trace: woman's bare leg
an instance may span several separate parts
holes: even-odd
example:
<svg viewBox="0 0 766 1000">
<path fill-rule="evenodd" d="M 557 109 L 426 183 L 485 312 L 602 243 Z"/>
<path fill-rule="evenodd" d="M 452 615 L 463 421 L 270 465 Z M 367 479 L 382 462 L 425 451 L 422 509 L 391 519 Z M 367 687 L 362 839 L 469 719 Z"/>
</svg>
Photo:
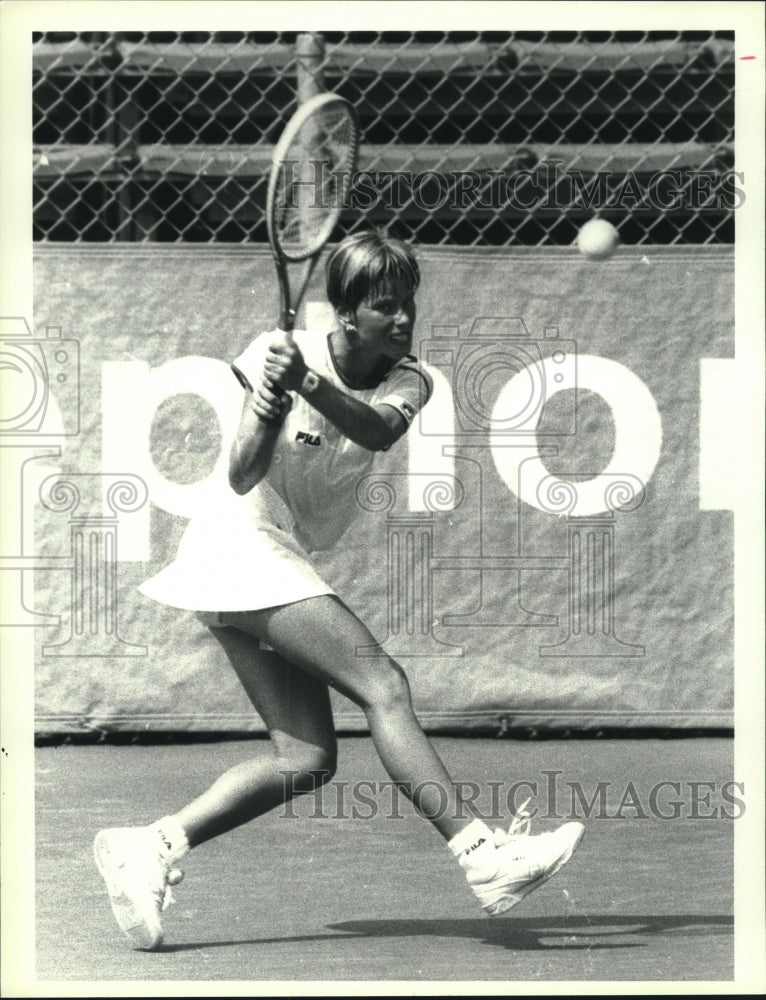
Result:
<svg viewBox="0 0 766 1000">
<path fill-rule="evenodd" d="M 260 649 L 258 640 L 235 628 L 212 628 L 211 632 L 222 646 L 252 703 L 267 726 L 271 740 L 253 740 L 251 756 L 228 770 L 206 791 L 176 814 L 192 847 L 257 817 L 297 795 L 312 791 L 335 774 L 336 746 L 328 688 L 324 682 L 287 662 L 275 652 Z"/>
<path fill-rule="evenodd" d="M 374 645 L 374 638 L 360 620 L 336 597 L 328 595 L 274 608 L 240 613 L 226 613 L 226 622 L 243 633 L 260 637 L 280 653 L 282 658 L 345 695 L 364 710 L 377 752 L 390 777 L 410 796 L 416 808 L 431 821 L 444 838 L 450 840 L 474 818 L 461 802 L 447 770 L 421 728 L 413 711 L 409 685 L 402 669 L 389 656 L 367 657 L 357 655 L 357 647 Z"/>
</svg>

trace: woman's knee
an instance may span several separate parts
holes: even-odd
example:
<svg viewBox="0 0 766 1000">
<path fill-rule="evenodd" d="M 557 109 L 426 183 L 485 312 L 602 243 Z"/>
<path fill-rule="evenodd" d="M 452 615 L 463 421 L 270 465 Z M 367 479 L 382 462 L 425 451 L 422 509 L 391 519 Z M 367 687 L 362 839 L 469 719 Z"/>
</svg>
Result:
<svg viewBox="0 0 766 1000">
<path fill-rule="evenodd" d="M 411 707 L 411 697 L 410 688 L 406 675 L 401 667 L 392 660 L 388 660 L 366 687 L 362 706 L 365 710 L 382 711 L 389 711 Z"/>
<path fill-rule="evenodd" d="M 335 746 L 329 747 L 283 747 L 278 750 L 279 769 L 292 795 L 309 793 L 330 781 L 337 771 L 337 754 Z"/>
</svg>

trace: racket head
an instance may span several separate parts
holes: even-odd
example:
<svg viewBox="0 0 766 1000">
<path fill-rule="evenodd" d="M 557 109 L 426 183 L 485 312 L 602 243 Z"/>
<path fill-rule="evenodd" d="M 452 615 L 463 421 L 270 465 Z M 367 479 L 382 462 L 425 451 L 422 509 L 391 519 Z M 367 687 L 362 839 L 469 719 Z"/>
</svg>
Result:
<svg viewBox="0 0 766 1000">
<path fill-rule="evenodd" d="M 300 107 L 290 119 L 274 150 L 268 188 L 266 217 L 269 241 L 275 258 L 280 261 L 299 262 L 318 254 L 331 236 L 345 205 L 357 162 L 359 133 L 355 110 L 347 100 L 335 94 L 316 95 Z"/>
</svg>

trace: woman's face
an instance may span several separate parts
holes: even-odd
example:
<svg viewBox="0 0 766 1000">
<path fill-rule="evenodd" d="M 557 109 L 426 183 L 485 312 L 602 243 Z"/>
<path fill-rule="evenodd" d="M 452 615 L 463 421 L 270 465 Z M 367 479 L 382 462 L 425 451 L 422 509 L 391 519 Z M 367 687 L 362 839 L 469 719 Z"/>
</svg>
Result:
<svg viewBox="0 0 766 1000">
<path fill-rule="evenodd" d="M 351 318 L 355 321 L 356 333 L 353 337 L 355 345 L 369 349 L 370 353 L 384 356 L 397 360 L 410 353 L 411 349 L 416 311 L 413 291 L 408 284 L 400 282 L 387 282 L 379 289 L 370 295 L 359 305 Z"/>
</svg>

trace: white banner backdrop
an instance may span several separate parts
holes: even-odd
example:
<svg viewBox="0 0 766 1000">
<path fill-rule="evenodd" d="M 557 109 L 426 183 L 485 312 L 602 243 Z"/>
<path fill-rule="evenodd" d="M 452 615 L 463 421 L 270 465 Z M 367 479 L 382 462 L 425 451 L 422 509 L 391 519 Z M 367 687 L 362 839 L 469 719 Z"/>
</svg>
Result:
<svg viewBox="0 0 766 1000">
<path fill-rule="evenodd" d="M 625 248 L 608 262 L 587 262 L 569 249 L 488 251 L 423 248 L 416 350 L 434 374 L 435 395 L 412 430 L 357 487 L 358 514 L 337 550 L 321 558 L 322 570 L 409 675 L 419 715 L 429 730 L 729 727 L 732 723 L 734 477 L 731 470 L 733 373 L 733 254 L 729 248 Z M 3 349 L 31 371 L 29 405 L 3 439 L 6 476 L 19 500 L 16 563 L 4 562 L 9 624 L 36 628 L 37 730 L 42 733 L 181 731 L 244 732 L 262 728 L 213 639 L 191 614 L 151 603 L 135 587 L 172 559 L 186 520 L 201 508 L 214 509 L 224 489 L 227 445 L 242 399 L 228 363 L 258 331 L 273 327 L 278 300 L 266 248 L 48 245 L 36 248 L 34 329 L 4 321 Z M 339 729 L 364 730 L 362 713 L 339 697 L 335 705 Z M 328 313 L 317 281 L 306 310 L 319 330 Z"/>
</svg>

